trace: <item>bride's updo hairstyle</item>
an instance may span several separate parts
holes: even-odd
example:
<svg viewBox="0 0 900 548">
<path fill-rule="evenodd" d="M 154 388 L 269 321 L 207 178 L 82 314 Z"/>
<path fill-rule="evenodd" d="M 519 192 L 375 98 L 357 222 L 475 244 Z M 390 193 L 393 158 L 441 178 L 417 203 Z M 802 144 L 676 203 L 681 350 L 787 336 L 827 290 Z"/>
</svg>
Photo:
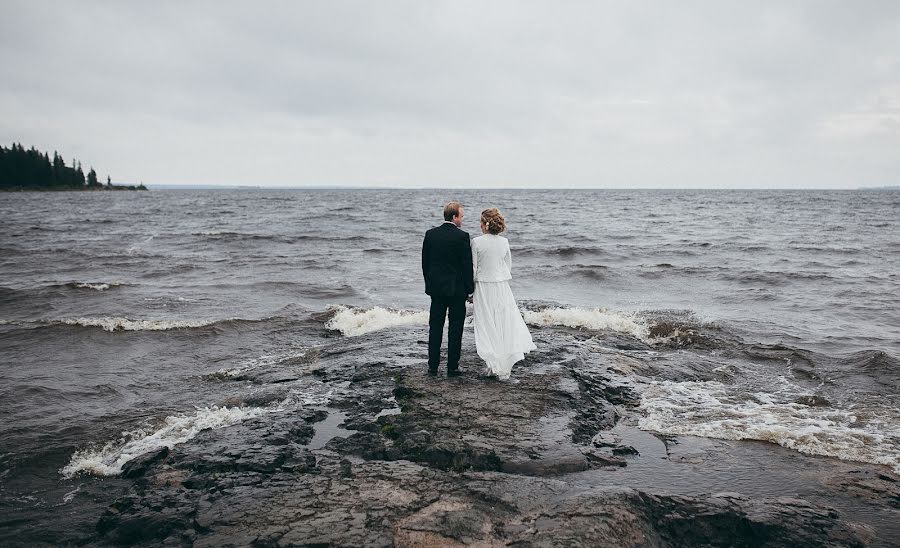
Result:
<svg viewBox="0 0 900 548">
<path fill-rule="evenodd" d="M 506 223 L 504 217 L 497 208 L 490 208 L 482 211 L 481 218 L 481 223 L 484 224 L 490 234 L 497 235 L 506 230 Z"/>
</svg>

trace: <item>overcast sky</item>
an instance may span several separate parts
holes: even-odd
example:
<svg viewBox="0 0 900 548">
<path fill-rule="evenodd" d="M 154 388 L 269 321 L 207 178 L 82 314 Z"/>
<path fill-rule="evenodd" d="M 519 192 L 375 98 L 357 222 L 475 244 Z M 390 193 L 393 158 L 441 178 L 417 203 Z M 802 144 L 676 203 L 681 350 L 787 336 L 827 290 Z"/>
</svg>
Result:
<svg viewBox="0 0 900 548">
<path fill-rule="evenodd" d="M 233 184 L 273 186 L 360 185 L 411 187 L 715 187 L 844 188 L 900 184 L 900 4 L 897 0 L 729 2 L 472 1 L 170 2 L 0 0 L 0 145 L 18 142 L 79 159 L 115 181 L 176 184 Z"/>
</svg>

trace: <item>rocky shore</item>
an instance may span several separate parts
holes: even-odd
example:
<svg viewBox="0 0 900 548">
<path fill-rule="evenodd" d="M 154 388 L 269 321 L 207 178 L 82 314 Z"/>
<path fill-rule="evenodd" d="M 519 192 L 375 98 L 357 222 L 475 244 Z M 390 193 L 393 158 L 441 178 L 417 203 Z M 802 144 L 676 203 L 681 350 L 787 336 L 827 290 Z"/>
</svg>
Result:
<svg viewBox="0 0 900 548">
<path fill-rule="evenodd" d="M 687 494 L 670 489 L 629 486 L 628 476 L 615 476 L 646 459 L 658 459 L 702 473 L 712 458 L 729 459 L 721 446 L 700 459 L 678 454 L 678 439 L 659 440 L 663 455 L 647 455 L 622 440 L 613 427 L 628 416 L 639 398 L 625 373 L 635 367 L 633 359 L 587 355 L 585 333 L 545 329 L 534 332 L 539 349 L 514 371 L 517 382 L 502 382 L 481 376 L 470 340 L 464 348 L 463 378 L 428 377 L 422 359 L 424 344 L 403 333 L 382 332 L 351 339 L 337 337 L 304 358 L 257 369 L 219 382 L 245 382 L 254 388 L 246 398 L 230 405 L 261 405 L 284 398 L 291 387 L 303 382 L 327 390 L 329 404 L 255 418 L 232 427 L 205 431 L 187 443 L 141 456 L 126 464 L 122 475 L 134 484 L 99 517 L 95 535 L 79 542 L 106 544 L 233 546 L 844 546 L 892 545 L 893 526 L 877 521 L 900 510 L 900 483 L 886 470 L 821 459 L 815 466 L 831 467 L 817 502 L 777 492 L 770 496 L 722 490 Z M 865 524 L 828 505 L 830 496 L 836 501 L 853 500 L 882 512 Z M 634 346 L 634 341 L 605 340 L 604 345 Z"/>
</svg>

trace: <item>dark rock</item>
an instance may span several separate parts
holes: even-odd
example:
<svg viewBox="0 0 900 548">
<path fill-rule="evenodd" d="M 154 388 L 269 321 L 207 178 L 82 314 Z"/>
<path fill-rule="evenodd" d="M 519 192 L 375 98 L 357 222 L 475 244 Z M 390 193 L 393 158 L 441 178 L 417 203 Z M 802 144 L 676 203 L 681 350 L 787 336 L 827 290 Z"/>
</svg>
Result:
<svg viewBox="0 0 900 548">
<path fill-rule="evenodd" d="M 883 504 L 885 502 L 892 508 L 900 510 L 900 482 L 897 477 L 869 470 L 853 470 L 843 474 L 834 476 L 829 479 L 829 484 L 839 487 L 853 496 Z"/>
<path fill-rule="evenodd" d="M 321 350 L 317 348 L 316 349 L 312 349 L 299 356 L 290 357 L 279 361 L 279 366 L 300 366 L 313 364 L 319 361 Z"/>
<path fill-rule="evenodd" d="M 139 456 L 129 461 L 122 466 L 122 477 L 129 478 L 136 478 L 144 475 L 148 469 L 162 461 L 168 456 L 170 451 L 168 447 L 163 447 Z"/>
<path fill-rule="evenodd" d="M 98 521 L 97 530 L 109 542 L 125 545 L 135 544 L 154 539 L 167 538 L 170 534 L 192 530 L 194 511 L 189 501 L 172 491 L 166 490 L 138 498 L 133 496 L 117 500 Z"/>
<path fill-rule="evenodd" d="M 798 397 L 795 401 L 795 403 L 812 407 L 827 407 L 832 404 L 826 399 L 820 396 L 814 395 L 809 396 L 804 396 Z"/>
<path fill-rule="evenodd" d="M 591 466 L 589 460 L 584 454 L 571 454 L 553 457 L 547 457 L 530 460 L 514 461 L 507 461 L 502 463 L 502 471 L 507 473 L 528 476 L 554 476 L 568 474 L 587 470 Z"/>
<path fill-rule="evenodd" d="M 87 544 L 113 544 L 219 546 L 626 546 L 862 546 L 873 538 L 867 530 L 844 521 L 836 511 L 796 499 L 752 499 L 738 495 L 680 496 L 598 486 L 582 479 L 611 473 L 642 456 L 609 430 L 639 401 L 639 394 L 620 373 L 630 365 L 619 355 L 617 371 L 600 356 L 581 349 L 599 334 L 567 329 L 565 338 L 547 328 L 533 331 L 540 348 L 514 369 L 517 384 L 479 379 L 474 374 L 451 380 L 429 377 L 420 351 L 412 342 L 420 334 L 373 334 L 350 340 L 336 336 L 309 364 L 299 359 L 254 372 L 256 381 L 266 383 L 253 401 L 268 402 L 292 389 L 295 376 L 329 394 L 327 408 L 265 414 L 227 428 L 205 431 L 167 454 L 132 464 L 138 477 L 130 491 L 108 508 L 97 524 L 98 537 L 85 540 Z M 897 483 L 875 475 L 845 478 L 835 488 L 880 501 L 896 496 Z M 319 430 L 336 429 L 323 448 L 310 448 L 318 424 Z M 461 369 L 474 372 L 479 367 L 472 348 L 465 349 Z M 385 337 L 395 337 L 396 344 L 382 344 Z"/>
<path fill-rule="evenodd" d="M 601 431 L 594 436 L 591 441 L 591 445 L 599 448 L 610 447 L 614 447 L 618 446 L 621 440 L 617 435 L 607 431 Z"/>
<path fill-rule="evenodd" d="M 385 460 L 387 458 L 386 453 L 386 447 L 384 439 L 381 435 L 373 432 L 357 432 L 347 437 L 335 437 L 326 444 L 327 449 L 343 454 L 350 455 L 354 455 L 369 459 Z"/>
<path fill-rule="evenodd" d="M 638 450 L 633 447 L 629 446 L 618 446 L 612 448 L 612 454 L 618 456 L 630 456 L 639 455 Z"/>
<path fill-rule="evenodd" d="M 265 407 L 271 404 L 285 400 L 289 396 L 290 392 L 288 388 L 281 386 L 266 386 L 266 387 L 244 397 L 242 401 L 237 402 L 233 405 L 244 405 L 254 407 Z"/>
<path fill-rule="evenodd" d="M 340 462 L 340 473 L 341 477 L 352 477 L 352 465 L 350 461 L 346 459 L 342 459 Z"/>
<path fill-rule="evenodd" d="M 307 449 L 294 446 L 291 451 L 284 460 L 281 465 L 282 470 L 290 471 L 296 473 L 306 473 L 316 471 L 317 458 Z"/>
<path fill-rule="evenodd" d="M 320 409 L 316 409 L 312 410 L 306 410 L 298 417 L 308 423 L 315 423 L 320 422 L 326 419 L 328 415 L 327 411 Z"/>
<path fill-rule="evenodd" d="M 648 330 L 649 337 L 655 340 L 653 344 L 657 347 L 675 347 L 706 348 L 704 349 L 714 348 L 728 344 L 728 341 L 720 339 L 708 332 L 709 326 L 702 328 L 688 320 L 676 319 L 656 321 Z"/>
<path fill-rule="evenodd" d="M 625 460 L 606 451 L 599 451 L 592 448 L 584 448 L 583 451 L 586 458 L 592 467 L 604 467 L 608 466 L 617 467 L 623 467 L 628 464 Z"/>
</svg>

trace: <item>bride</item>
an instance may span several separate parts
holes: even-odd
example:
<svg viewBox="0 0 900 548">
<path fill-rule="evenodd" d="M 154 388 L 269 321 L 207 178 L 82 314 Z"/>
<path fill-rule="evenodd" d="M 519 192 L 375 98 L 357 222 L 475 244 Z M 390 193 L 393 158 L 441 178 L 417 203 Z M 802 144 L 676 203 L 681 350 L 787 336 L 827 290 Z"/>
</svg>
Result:
<svg viewBox="0 0 900 548">
<path fill-rule="evenodd" d="M 474 300 L 474 329 L 477 354 L 486 362 L 489 373 L 501 379 L 509 379 L 513 364 L 524 359 L 524 354 L 536 349 L 531 336 L 520 313 L 508 283 L 511 278 L 511 255 L 508 240 L 498 235 L 506 229 L 505 219 L 497 208 L 483 210 L 481 217 L 481 228 L 483 235 L 472 239 L 472 249 L 475 285 Z"/>
</svg>

